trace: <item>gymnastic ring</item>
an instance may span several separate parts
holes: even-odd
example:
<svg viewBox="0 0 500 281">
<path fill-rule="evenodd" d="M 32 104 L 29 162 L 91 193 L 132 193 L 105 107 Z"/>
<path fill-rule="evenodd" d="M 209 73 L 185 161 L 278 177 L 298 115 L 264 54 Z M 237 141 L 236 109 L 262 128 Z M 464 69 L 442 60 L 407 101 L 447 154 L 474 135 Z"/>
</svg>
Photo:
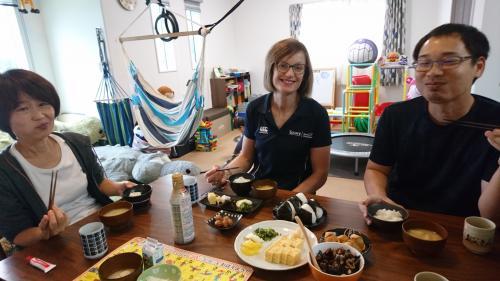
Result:
<svg viewBox="0 0 500 281">
<path fill-rule="evenodd" d="M 179 32 L 179 26 L 174 14 L 169 11 L 165 9 L 163 9 L 161 14 L 159 15 L 155 21 L 155 30 L 156 34 L 161 34 L 159 31 L 158 27 L 158 23 L 163 19 L 167 33 L 174 33 Z M 165 42 L 169 42 L 170 41 L 179 38 L 177 37 L 168 37 L 164 38 L 158 38 Z M 170 30 L 169 26 L 168 22 L 170 22 L 172 26 L 172 30 Z"/>
</svg>

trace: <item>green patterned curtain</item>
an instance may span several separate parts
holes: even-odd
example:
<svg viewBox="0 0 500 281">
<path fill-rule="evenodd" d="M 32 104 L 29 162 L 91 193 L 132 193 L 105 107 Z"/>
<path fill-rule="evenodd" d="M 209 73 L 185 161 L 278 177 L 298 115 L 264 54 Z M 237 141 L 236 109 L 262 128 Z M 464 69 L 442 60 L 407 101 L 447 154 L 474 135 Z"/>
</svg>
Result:
<svg viewBox="0 0 500 281">
<path fill-rule="evenodd" d="M 296 39 L 300 36 L 301 20 L 302 12 L 302 8 L 303 4 L 294 4 L 289 6 L 290 27 L 290 36 L 295 39 Z"/>
<path fill-rule="evenodd" d="M 382 55 L 386 56 L 390 52 L 396 51 L 400 54 L 405 54 L 405 41 L 406 29 L 405 30 L 406 23 L 405 17 L 406 9 L 406 0 L 387 0 L 387 8 L 385 17 L 384 32 Z M 381 85 L 386 86 L 399 86 L 402 82 L 403 72 L 398 69 L 385 69 L 381 71 Z"/>
</svg>

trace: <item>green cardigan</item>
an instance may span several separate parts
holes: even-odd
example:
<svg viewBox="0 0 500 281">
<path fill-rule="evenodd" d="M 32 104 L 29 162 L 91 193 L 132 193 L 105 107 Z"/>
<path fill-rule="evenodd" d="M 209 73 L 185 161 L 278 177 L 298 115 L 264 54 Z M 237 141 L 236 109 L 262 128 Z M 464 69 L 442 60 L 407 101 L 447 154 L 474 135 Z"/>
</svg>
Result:
<svg viewBox="0 0 500 281">
<path fill-rule="evenodd" d="M 45 204 L 35 190 L 31 181 L 19 163 L 9 151 L 10 145 L 0 155 L 0 237 L 2 235 L 12 242 L 16 235 L 28 228 L 37 226 L 44 215 L 48 211 Z M 112 202 L 107 195 L 103 194 L 98 188 L 99 184 L 104 180 L 104 173 L 90 144 L 89 138 L 79 134 L 69 132 L 64 134 L 54 133 L 64 139 L 73 152 L 81 167 L 83 172 L 87 175 L 87 188 L 89 195 L 96 199 L 99 204 L 104 205 Z"/>
</svg>

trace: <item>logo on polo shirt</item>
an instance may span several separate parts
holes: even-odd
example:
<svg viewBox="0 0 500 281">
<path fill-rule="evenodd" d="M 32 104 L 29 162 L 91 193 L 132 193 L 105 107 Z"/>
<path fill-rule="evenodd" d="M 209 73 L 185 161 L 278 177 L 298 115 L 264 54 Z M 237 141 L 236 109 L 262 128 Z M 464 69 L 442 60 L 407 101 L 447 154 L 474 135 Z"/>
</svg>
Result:
<svg viewBox="0 0 500 281">
<path fill-rule="evenodd" d="M 266 126 L 261 126 L 259 129 L 259 133 L 262 134 L 268 134 L 268 127 Z"/>
<path fill-rule="evenodd" d="M 312 131 L 311 133 L 303 133 L 303 138 L 305 138 L 312 139 L 313 135 Z"/>
<path fill-rule="evenodd" d="M 305 138 L 311 139 L 313 137 L 313 133 L 312 132 L 310 133 L 301 132 L 297 131 L 289 130 L 289 135 L 292 136 L 300 137 Z"/>
</svg>

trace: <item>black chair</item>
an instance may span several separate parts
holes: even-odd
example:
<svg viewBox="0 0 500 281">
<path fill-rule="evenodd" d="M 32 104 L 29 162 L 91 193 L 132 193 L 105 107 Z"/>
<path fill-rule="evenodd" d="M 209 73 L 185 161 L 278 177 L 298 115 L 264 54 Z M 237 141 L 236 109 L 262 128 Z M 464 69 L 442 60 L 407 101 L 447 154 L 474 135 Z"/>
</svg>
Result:
<svg viewBox="0 0 500 281">
<path fill-rule="evenodd" d="M 240 152 L 242 148 L 243 136 L 244 136 L 243 133 L 242 134 L 234 139 L 235 142 L 237 143 L 233 152 L 233 156 L 237 156 Z M 233 124 L 234 128 L 240 128 L 244 126 L 245 124 L 245 119 L 237 116 L 235 116 L 233 122 L 235 123 Z"/>
</svg>

